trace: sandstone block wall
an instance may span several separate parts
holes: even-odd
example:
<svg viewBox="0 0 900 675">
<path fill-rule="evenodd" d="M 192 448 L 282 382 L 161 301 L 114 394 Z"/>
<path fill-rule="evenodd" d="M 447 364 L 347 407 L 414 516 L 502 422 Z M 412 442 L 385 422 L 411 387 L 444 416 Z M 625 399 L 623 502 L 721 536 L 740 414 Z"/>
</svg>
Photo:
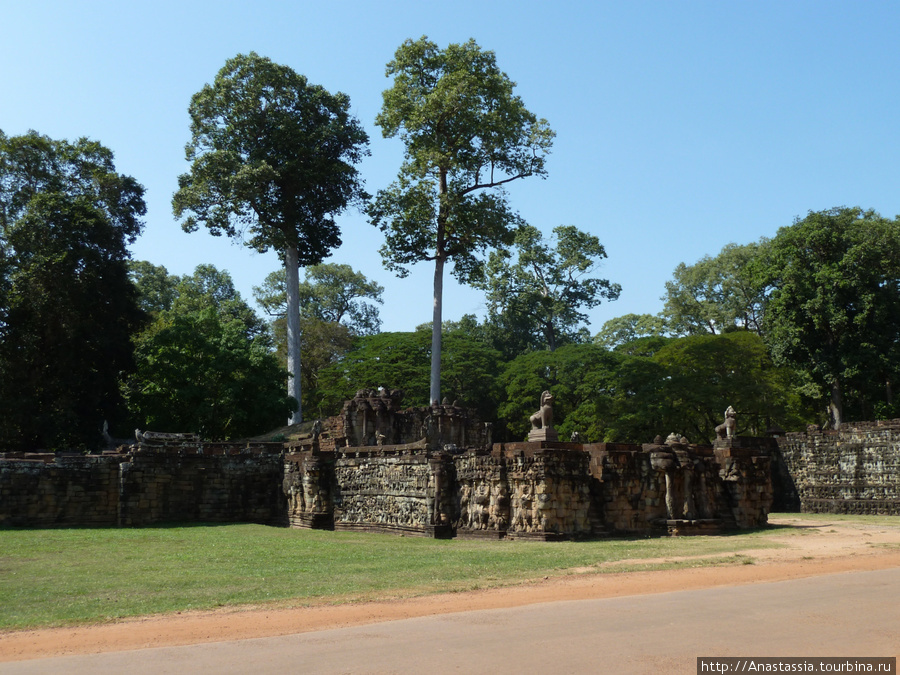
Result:
<svg viewBox="0 0 900 675">
<path fill-rule="evenodd" d="M 286 500 L 282 487 L 282 448 L 280 444 L 261 444 L 254 446 L 206 443 L 177 443 L 130 449 L 103 455 L 69 455 L 5 453 L 0 458 L 0 526 L 33 527 L 68 526 L 136 526 L 170 522 L 253 522 L 286 525 Z"/>
<path fill-rule="evenodd" d="M 602 443 L 584 446 L 591 456 L 591 473 L 596 482 L 594 490 L 600 503 L 604 525 L 613 532 L 628 533 L 651 532 L 666 528 L 672 533 L 700 533 L 735 528 L 747 529 L 765 525 L 773 496 L 770 472 L 771 462 L 764 439 L 736 439 L 718 440 L 715 447 L 647 444 L 642 445 Z"/>
<path fill-rule="evenodd" d="M 790 433 L 778 440 L 779 449 L 794 483 L 803 512 L 900 515 L 900 419 L 881 422 L 845 423 L 839 431 L 811 428 L 806 432 Z"/>
<path fill-rule="evenodd" d="M 137 452 L 121 465 L 119 513 L 119 526 L 138 526 L 169 522 L 252 522 L 266 524 L 286 524 L 286 500 L 282 488 L 283 464 L 280 447 L 242 447 L 208 444 L 200 448 L 170 447 Z"/>
<path fill-rule="evenodd" d="M 536 538 L 546 540 L 616 533 L 701 534 L 736 528 L 764 526 L 773 497 L 769 455 L 750 438 L 721 441 L 716 447 L 606 444 L 587 445 L 547 442 L 496 444 L 489 450 L 476 448 L 459 453 L 431 453 L 413 445 L 376 448 L 347 448 L 342 451 L 307 451 L 290 454 L 285 457 L 285 490 L 290 506 L 290 523 L 295 526 L 394 532 L 434 536 Z"/>
<path fill-rule="evenodd" d="M 0 526 L 33 527 L 72 526 L 115 526 L 118 522 L 119 482 L 120 465 L 125 459 L 119 456 L 98 456 L 6 453 L 0 460 Z"/>
<path fill-rule="evenodd" d="M 306 451 L 285 455 L 285 491 L 288 498 L 289 523 L 298 527 L 326 527 L 342 530 L 372 531 L 434 536 L 450 536 L 456 512 L 455 471 L 451 455 L 444 453 L 427 453 L 420 447 L 392 446 L 384 449 L 377 447 L 346 447 L 339 451 Z"/>
</svg>

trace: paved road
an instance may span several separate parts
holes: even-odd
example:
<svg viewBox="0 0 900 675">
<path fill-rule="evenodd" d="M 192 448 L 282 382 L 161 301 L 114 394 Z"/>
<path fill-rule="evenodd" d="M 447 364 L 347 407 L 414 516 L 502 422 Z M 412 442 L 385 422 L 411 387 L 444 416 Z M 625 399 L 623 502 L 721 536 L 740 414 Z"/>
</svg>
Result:
<svg viewBox="0 0 900 675">
<path fill-rule="evenodd" d="M 791 581 L 633 597 L 552 603 L 519 608 L 460 613 L 281 637 L 0 664 L 0 674 L 65 673 L 69 675 L 119 673 L 156 675 L 198 673 L 266 675 L 270 673 L 543 673 L 695 673 L 697 656 L 900 656 L 900 568 L 882 571 L 847 573 Z"/>
</svg>

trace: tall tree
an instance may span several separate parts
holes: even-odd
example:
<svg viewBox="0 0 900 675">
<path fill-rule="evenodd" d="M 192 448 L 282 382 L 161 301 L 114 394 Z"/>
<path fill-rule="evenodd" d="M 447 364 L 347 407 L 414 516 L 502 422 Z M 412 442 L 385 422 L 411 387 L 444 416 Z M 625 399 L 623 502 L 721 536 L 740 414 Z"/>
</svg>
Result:
<svg viewBox="0 0 900 675">
<path fill-rule="evenodd" d="M 173 197 L 173 209 L 186 231 L 195 231 L 202 223 L 215 235 L 226 234 L 261 252 L 274 248 L 284 259 L 287 292 L 288 392 L 299 404 L 288 422 L 299 423 L 302 419 L 300 396 L 299 267 L 318 263 L 342 242 L 334 217 L 350 205 L 367 199 L 355 165 L 367 152 L 368 137 L 360 124 L 349 114 L 350 98 L 342 93 L 333 95 L 290 69 L 252 52 L 229 59 L 213 81 L 192 97 L 190 108 L 192 140 L 186 147 L 186 158 L 191 164 L 190 172 L 179 177 L 179 189 Z"/>
<path fill-rule="evenodd" d="M 299 301 L 301 315 L 325 322 L 342 323 L 355 335 L 373 334 L 379 331 L 381 323 L 378 307 L 374 303 L 382 304 L 383 287 L 345 264 L 329 264 L 310 265 L 305 271 L 305 280 L 299 284 Z M 255 299 L 269 315 L 280 317 L 286 314 L 286 287 L 284 270 L 278 270 L 268 275 L 262 285 L 253 289 Z"/>
<path fill-rule="evenodd" d="M 764 326 L 766 339 L 776 363 L 791 365 L 811 383 L 825 400 L 832 427 L 838 428 L 842 422 L 847 388 L 850 384 L 880 379 L 886 384 L 885 397 L 891 399 L 890 378 L 897 371 L 890 363 L 900 341 L 900 220 L 889 220 L 870 210 L 841 207 L 807 214 L 805 218 L 796 220 L 792 226 L 781 228 L 766 249 L 757 271 L 770 291 L 765 308 Z"/>
<path fill-rule="evenodd" d="M 758 256 L 764 241 L 743 245 L 727 244 L 716 257 L 705 256 L 693 265 L 679 264 L 674 271 L 673 280 L 666 283 L 665 307 L 663 311 L 670 331 L 678 335 L 709 334 L 720 334 L 737 328 L 762 333 L 762 311 L 765 299 L 765 287 L 753 273 L 753 262 Z"/>
<path fill-rule="evenodd" d="M 553 350 L 565 342 L 578 341 L 579 331 L 588 320 L 584 310 L 597 306 L 603 299 L 614 300 L 620 295 L 620 285 L 592 276 L 606 254 L 597 237 L 571 226 L 554 227 L 552 240 L 545 239 L 537 228 L 523 225 L 515 235 L 516 261 L 506 248 L 491 253 L 482 277 L 474 284 L 485 291 L 487 296 L 489 321 L 508 333 L 523 333 L 522 345 Z"/>
<path fill-rule="evenodd" d="M 498 68 L 494 52 L 483 50 L 472 40 L 442 49 L 424 37 L 404 42 L 387 65 L 386 75 L 394 78 L 393 86 L 385 91 L 383 107 L 376 120 L 386 138 L 399 136 L 405 145 L 405 157 L 396 181 L 389 188 L 379 191 L 369 210 L 370 218 L 387 236 L 381 252 L 386 267 L 402 277 L 409 273 L 406 266 L 421 261 L 435 261 L 430 382 L 430 399 L 440 400 L 443 268 L 448 260 L 454 261 L 453 275 L 466 283 L 479 266 L 478 253 L 511 242 L 518 219 L 507 203 L 503 185 L 528 176 L 546 176 L 545 163 L 554 135 L 546 121 L 535 117 L 513 91 L 514 83 Z"/>
<path fill-rule="evenodd" d="M 137 303 L 137 294 L 127 275 L 128 246 L 140 234 L 144 211 L 143 188 L 132 178 L 116 173 L 112 153 L 100 144 L 83 138 L 74 143 L 54 140 L 32 131 L 20 137 L 0 136 L 0 261 L 6 272 L 0 275 L 0 295 L 5 296 L 0 324 L 0 440 L 7 447 L 65 449 L 98 447 L 103 419 L 114 423 L 120 411 L 119 376 L 132 367 L 131 334 L 145 318 Z"/>
</svg>

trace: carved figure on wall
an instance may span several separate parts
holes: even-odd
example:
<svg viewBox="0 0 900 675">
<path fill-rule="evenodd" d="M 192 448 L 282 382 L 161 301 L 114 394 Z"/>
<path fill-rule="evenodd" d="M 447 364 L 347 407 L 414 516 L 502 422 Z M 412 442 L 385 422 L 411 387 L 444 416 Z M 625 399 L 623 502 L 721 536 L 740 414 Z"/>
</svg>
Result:
<svg viewBox="0 0 900 675">
<path fill-rule="evenodd" d="M 736 429 L 736 413 L 732 406 L 728 406 L 725 412 L 725 416 L 724 423 L 716 427 L 715 431 L 717 438 L 731 438 L 735 435 Z"/>
<path fill-rule="evenodd" d="M 322 419 L 316 419 L 312 427 L 312 436 L 314 440 L 318 440 L 319 437 L 322 431 Z"/>
</svg>

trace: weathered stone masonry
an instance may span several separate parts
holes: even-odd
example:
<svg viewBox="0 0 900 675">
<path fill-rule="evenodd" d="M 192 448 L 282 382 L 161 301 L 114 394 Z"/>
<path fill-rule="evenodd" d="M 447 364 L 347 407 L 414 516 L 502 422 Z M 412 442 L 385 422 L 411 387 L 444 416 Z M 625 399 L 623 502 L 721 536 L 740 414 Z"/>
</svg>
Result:
<svg viewBox="0 0 900 675">
<path fill-rule="evenodd" d="M 550 539 L 595 536 L 611 533 L 701 533 L 765 525 L 772 498 L 770 442 L 766 439 L 721 438 L 714 447 L 676 444 L 587 444 L 546 441 L 491 444 L 490 427 L 474 421 L 463 409 L 447 404 L 399 411 L 394 393 L 363 391 L 345 405 L 341 415 L 325 422 L 320 437 L 300 443 L 285 455 L 284 491 L 288 497 L 288 520 L 294 527 L 321 527 L 440 536 Z"/>
<path fill-rule="evenodd" d="M 772 500 L 770 451 L 764 439 L 721 438 L 713 448 L 672 442 L 641 445 L 564 443 L 553 440 L 492 444 L 490 426 L 476 421 L 463 408 L 447 403 L 423 408 L 399 409 L 399 392 L 361 391 L 337 417 L 326 420 L 312 437 L 293 443 L 247 445 L 160 441 L 99 456 L 0 456 L 0 526 L 137 526 L 168 522 L 253 522 L 306 528 L 375 531 L 427 536 L 558 539 L 633 533 L 691 534 L 764 526 Z"/>
<path fill-rule="evenodd" d="M 779 449 L 791 481 L 788 490 L 794 490 L 802 512 L 900 515 L 900 419 L 889 421 L 852 423 L 844 424 L 838 432 L 811 427 L 807 432 L 789 433 L 778 439 Z"/>
<path fill-rule="evenodd" d="M 138 526 L 169 522 L 250 522 L 285 525 L 286 500 L 281 487 L 283 447 L 279 444 L 236 445 L 235 444 L 197 443 L 172 443 L 128 449 L 99 456 L 7 453 L 0 456 L 0 526 L 48 527 L 53 526 Z"/>
</svg>

